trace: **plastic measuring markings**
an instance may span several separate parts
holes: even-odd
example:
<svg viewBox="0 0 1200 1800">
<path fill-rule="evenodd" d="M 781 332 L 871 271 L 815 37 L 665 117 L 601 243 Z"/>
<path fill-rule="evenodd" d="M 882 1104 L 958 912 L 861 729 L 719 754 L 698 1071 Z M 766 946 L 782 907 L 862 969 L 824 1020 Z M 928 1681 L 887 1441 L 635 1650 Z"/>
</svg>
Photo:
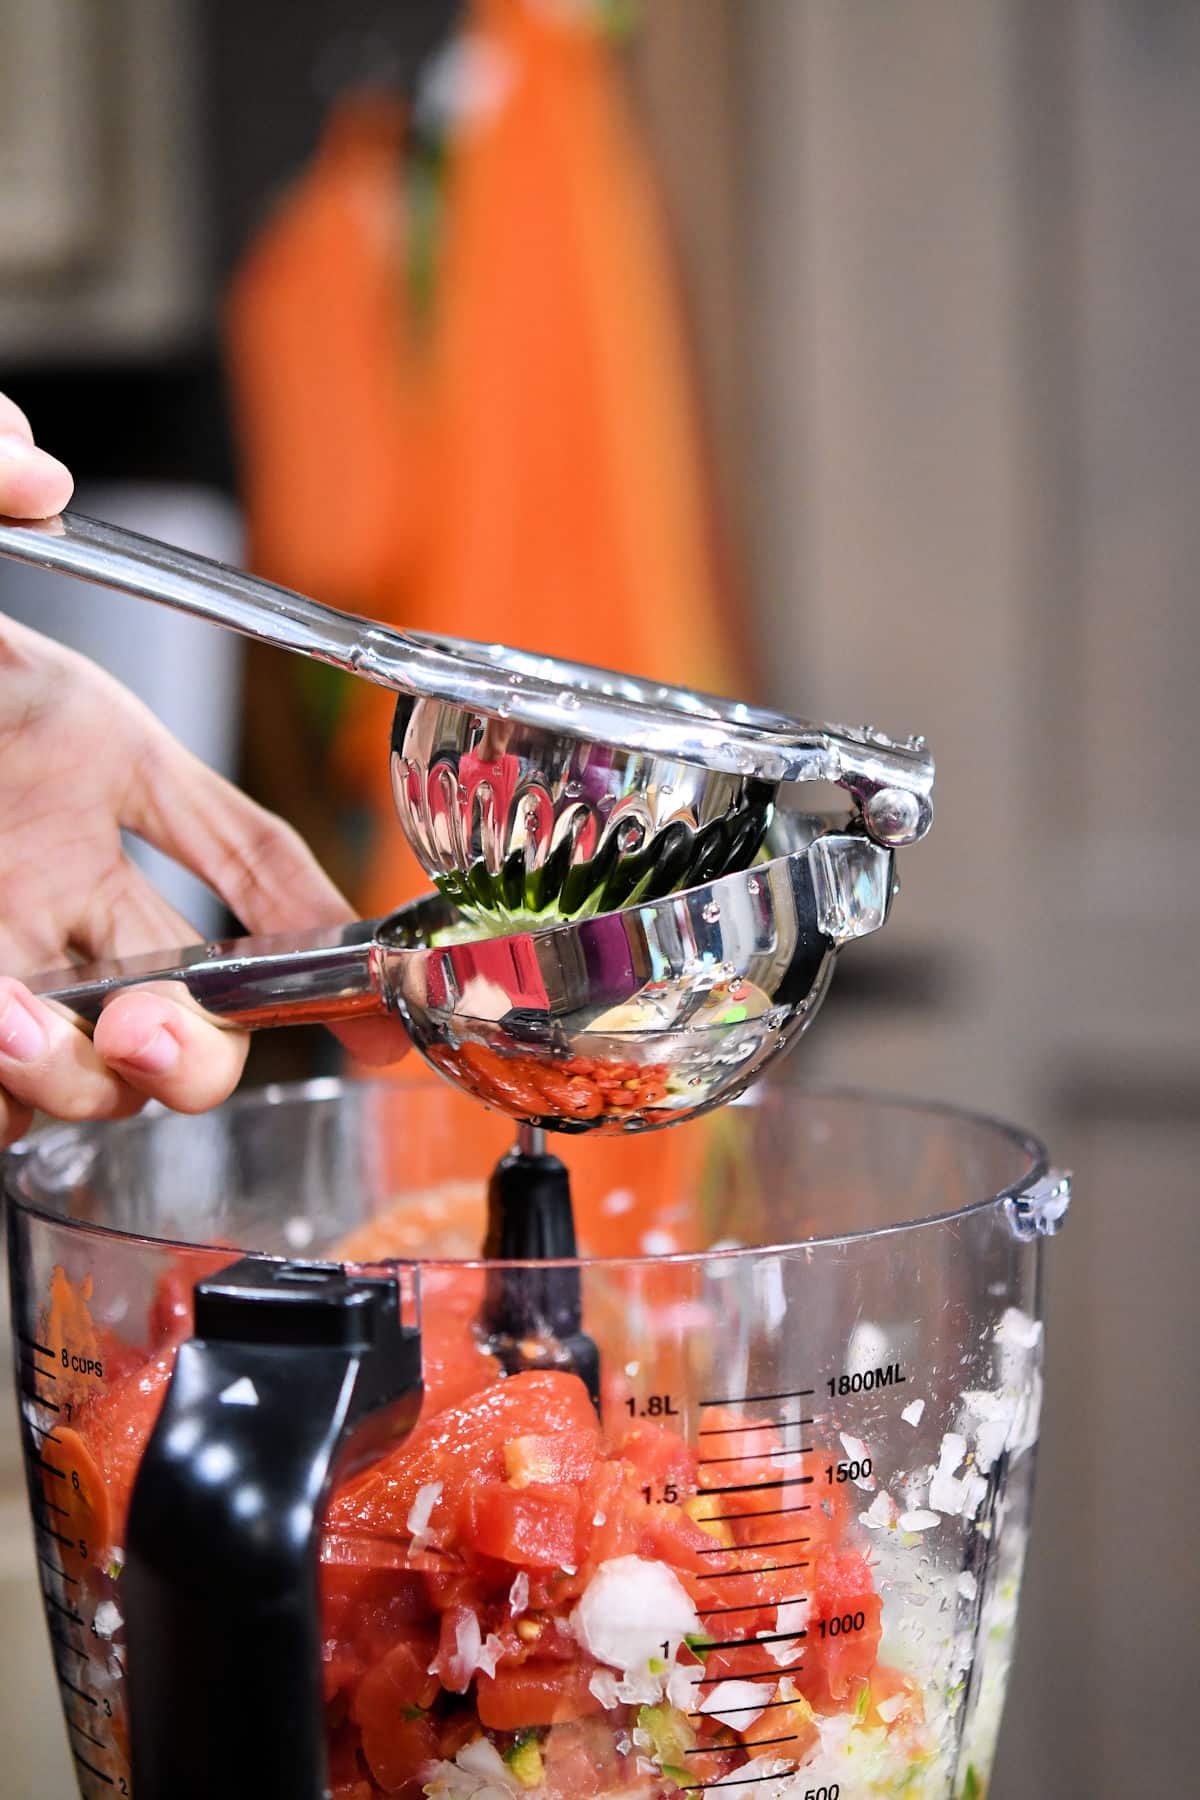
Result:
<svg viewBox="0 0 1200 1800">
<path fill-rule="evenodd" d="M 81 1789 L 86 1795 L 130 1795 L 129 1762 L 116 1734 L 115 1680 L 109 1666 L 114 1651 L 99 1611 L 105 1602 L 93 1582 L 83 1580 L 84 1570 L 107 1545 L 89 1542 L 87 1531 L 88 1475 L 72 1452 L 77 1441 L 69 1423 L 76 1408 L 79 1382 L 100 1376 L 100 1369 L 88 1367 L 66 1346 L 52 1346 L 19 1331 L 15 1333 L 21 1402 L 22 1442 L 33 1517 L 38 1572 L 69 1739 Z"/>
<path fill-rule="evenodd" d="M 693 1515 L 701 1527 L 769 1517 L 778 1521 L 778 1536 L 742 1546 L 715 1545 L 700 1555 L 735 1556 L 739 1549 L 790 1551 L 792 1558 L 770 1564 L 771 1575 L 796 1574 L 783 1599 L 707 1608 L 703 1613 L 710 1635 L 689 1640 L 689 1646 L 701 1661 L 714 1650 L 763 1651 L 763 1667 L 714 1676 L 700 1673 L 692 1681 L 698 1693 L 724 1682 L 777 1684 L 801 1668 L 806 1629 L 741 1634 L 735 1623 L 737 1615 L 805 1603 L 808 1560 L 802 1553 L 812 1534 L 803 1529 L 814 1504 L 807 1494 L 816 1477 L 794 1469 L 815 1448 L 801 1440 L 815 1418 L 804 1410 L 817 1391 L 813 1387 L 700 1399 L 699 1469 L 718 1472 L 697 1496 L 711 1508 Z M 720 1708 L 721 1719 L 747 1714 L 763 1718 L 763 1736 L 742 1741 L 748 1749 L 777 1749 L 785 1763 L 787 1746 L 798 1742 L 798 1733 L 773 1729 L 769 1715 L 796 1704 L 794 1697 Z M 738 1442 L 767 1430 L 793 1436 L 797 1441 L 778 1448 L 741 1450 Z M 728 1408 L 744 1413 L 759 1406 L 768 1410 L 760 1417 L 745 1416 L 738 1425 L 703 1423 Z M 778 1478 L 741 1479 L 749 1462 L 760 1466 L 773 1460 L 783 1463 Z M 736 1773 L 737 1786 L 781 1780 L 780 1770 L 761 1775 Z M 687 1793 L 734 1782 L 727 1776 L 679 1784 Z M 708 1581 L 743 1579 L 757 1571 L 738 1568 L 714 1571 Z M 747 1507 L 743 1498 L 748 1495 L 778 1497 L 779 1505 Z M 773 1646 L 793 1645 L 799 1654 L 781 1664 L 774 1659 Z M 714 1716 L 702 1701 L 688 1715 L 695 1720 Z M 712 1755 L 713 1745 L 686 1750 L 686 1756 Z M 713 1621 L 729 1618 L 728 1630 Z"/>
</svg>

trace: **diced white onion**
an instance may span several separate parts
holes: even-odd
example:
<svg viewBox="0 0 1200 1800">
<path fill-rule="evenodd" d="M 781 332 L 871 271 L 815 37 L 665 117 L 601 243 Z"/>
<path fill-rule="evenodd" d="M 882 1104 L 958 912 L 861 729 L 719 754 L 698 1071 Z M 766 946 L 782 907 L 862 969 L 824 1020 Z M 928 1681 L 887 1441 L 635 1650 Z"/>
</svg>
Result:
<svg viewBox="0 0 1200 1800">
<path fill-rule="evenodd" d="M 520 1784 L 494 1745 L 488 1738 L 481 1736 L 462 1748 L 455 1759 L 458 1768 L 482 1781 L 498 1786 L 507 1791 L 514 1792 L 520 1790 Z"/>
<path fill-rule="evenodd" d="M 647 1669 L 652 1659 L 670 1660 L 673 1650 L 685 1637 L 699 1632 L 699 1620 L 689 1596 L 673 1572 L 664 1563 L 626 1556 L 601 1563 L 571 1615 L 571 1628 L 584 1649 L 599 1662 L 631 1674 Z M 664 1657 L 663 1644 L 668 1644 L 668 1655 Z"/>
<path fill-rule="evenodd" d="M 418 1491 L 409 1512 L 406 1523 L 408 1531 L 412 1534 L 412 1550 L 422 1550 L 428 1541 L 427 1529 L 434 1509 L 441 1497 L 444 1485 L 440 1480 L 423 1485 Z"/>
<path fill-rule="evenodd" d="M 111 1639 L 116 1631 L 122 1625 L 123 1620 L 118 1608 L 112 1601 L 106 1600 L 95 1609 L 94 1625 L 97 1636 L 103 1639 Z"/>
<path fill-rule="evenodd" d="M 762 1714 L 770 1697 L 769 1685 L 748 1681 L 729 1680 L 718 1683 L 701 1703 L 698 1710 L 702 1713 L 711 1715 L 740 1732 L 755 1723 Z"/>
</svg>

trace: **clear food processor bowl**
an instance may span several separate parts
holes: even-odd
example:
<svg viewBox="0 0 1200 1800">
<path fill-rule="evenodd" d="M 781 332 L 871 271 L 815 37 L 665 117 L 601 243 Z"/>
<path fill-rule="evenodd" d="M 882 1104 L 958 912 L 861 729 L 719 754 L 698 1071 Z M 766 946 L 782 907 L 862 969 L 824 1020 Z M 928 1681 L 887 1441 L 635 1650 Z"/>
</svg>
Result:
<svg viewBox="0 0 1200 1800">
<path fill-rule="evenodd" d="M 507 1130 L 442 1085 L 326 1082 L 246 1094 L 208 1117 L 155 1116 L 47 1131 L 9 1158 L 7 1184 L 21 1407 L 47 1617 L 81 1794 L 136 1792 L 139 1733 L 168 1728 L 186 1759 L 192 1720 L 130 1718 L 127 1518 L 138 1465 L 192 1321 L 193 1287 L 246 1252 L 400 1270 L 406 1305 L 419 1299 L 425 1391 L 417 1428 L 320 1496 L 320 1643 L 312 1689 L 292 1706 L 317 1712 L 316 1788 L 344 1799 L 517 1800 L 670 1799 L 718 1785 L 750 1800 L 981 1800 L 987 1789 L 1011 1654 L 1041 1398 L 1041 1240 L 1062 1219 L 1069 1191 L 1034 1140 L 983 1118 L 855 1094 L 811 1094 L 780 1086 L 651 1141 L 572 1141 L 567 1148 L 584 1256 L 549 1273 L 579 1284 L 584 1325 L 601 1352 L 600 1405 L 553 1359 L 506 1378 L 475 1324 L 498 1268 L 479 1261 L 488 1170 Z M 231 1416 L 256 1390 L 235 1382 L 221 1396 Z M 222 1793 L 242 1793 L 231 1757 Z"/>
</svg>

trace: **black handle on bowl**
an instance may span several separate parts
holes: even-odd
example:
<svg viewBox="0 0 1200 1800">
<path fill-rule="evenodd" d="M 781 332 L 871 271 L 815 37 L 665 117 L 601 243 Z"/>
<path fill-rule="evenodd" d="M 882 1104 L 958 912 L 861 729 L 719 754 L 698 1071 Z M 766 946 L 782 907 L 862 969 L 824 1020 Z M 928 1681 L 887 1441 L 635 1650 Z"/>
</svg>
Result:
<svg viewBox="0 0 1200 1800">
<path fill-rule="evenodd" d="M 297 1264 L 250 1257 L 196 1286 L 194 1337 L 182 1345 L 159 1419 L 141 1462 L 130 1509 L 124 1578 L 133 1790 L 139 1800 L 322 1800 L 327 1791 L 321 1688 L 318 1535 L 332 1482 L 412 1430 L 421 1401 L 420 1331 L 402 1322 L 399 1283 L 393 1278 L 350 1275 L 337 1265 Z"/>
</svg>

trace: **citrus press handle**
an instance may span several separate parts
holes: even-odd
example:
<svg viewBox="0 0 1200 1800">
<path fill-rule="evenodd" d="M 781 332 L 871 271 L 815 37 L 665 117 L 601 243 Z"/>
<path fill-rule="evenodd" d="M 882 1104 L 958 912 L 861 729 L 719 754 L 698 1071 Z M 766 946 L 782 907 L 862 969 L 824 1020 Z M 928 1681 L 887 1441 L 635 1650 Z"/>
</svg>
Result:
<svg viewBox="0 0 1200 1800">
<path fill-rule="evenodd" d="M 68 575 L 154 601 L 259 640 L 376 680 L 370 638 L 376 628 L 367 620 L 329 607 L 230 566 L 108 523 L 68 511 L 54 519 L 32 522 L 0 522 L 0 554 L 38 568 Z M 401 634 L 381 632 L 394 645 L 404 643 Z M 386 685 L 397 686 L 394 669 Z"/>
<path fill-rule="evenodd" d="M 279 648 L 312 657 L 401 694 L 488 713 L 561 734 L 564 691 L 572 707 L 572 731 L 589 742 L 607 743 L 772 782 L 834 781 L 854 796 L 872 839 L 891 848 L 914 842 L 927 832 L 932 818 L 933 763 L 923 739 L 896 740 L 877 730 L 812 723 L 713 702 L 683 709 L 656 705 L 652 695 L 631 699 L 624 678 L 562 665 L 567 683 L 505 667 L 476 643 L 396 630 L 322 604 L 235 568 L 72 511 L 49 520 L 28 522 L 0 519 L 0 556 L 149 599 Z"/>
<path fill-rule="evenodd" d="M 131 1502 L 122 1585 L 130 1703 L 132 1788 L 139 1800 L 258 1800 L 267 1795 L 320 1800 L 328 1793 L 323 1722 L 317 1538 L 332 1485 L 408 1435 L 417 1418 L 422 1394 L 419 1330 L 403 1323 L 397 1279 L 353 1276 L 337 1265 L 294 1264 L 250 1256 L 195 1287 L 195 1336 L 181 1345 L 160 1417 L 142 1458 Z"/>
<path fill-rule="evenodd" d="M 312 1023 L 334 1023 L 389 1010 L 384 996 L 383 965 L 376 939 L 377 921 L 355 921 L 345 926 L 288 937 L 250 938 L 198 945 L 131 959 L 66 968 L 31 978 L 26 985 L 43 998 L 59 1002 L 93 1024 L 108 999 L 119 991 L 156 982 L 178 982 L 208 1014 L 247 1030 Z"/>
</svg>

